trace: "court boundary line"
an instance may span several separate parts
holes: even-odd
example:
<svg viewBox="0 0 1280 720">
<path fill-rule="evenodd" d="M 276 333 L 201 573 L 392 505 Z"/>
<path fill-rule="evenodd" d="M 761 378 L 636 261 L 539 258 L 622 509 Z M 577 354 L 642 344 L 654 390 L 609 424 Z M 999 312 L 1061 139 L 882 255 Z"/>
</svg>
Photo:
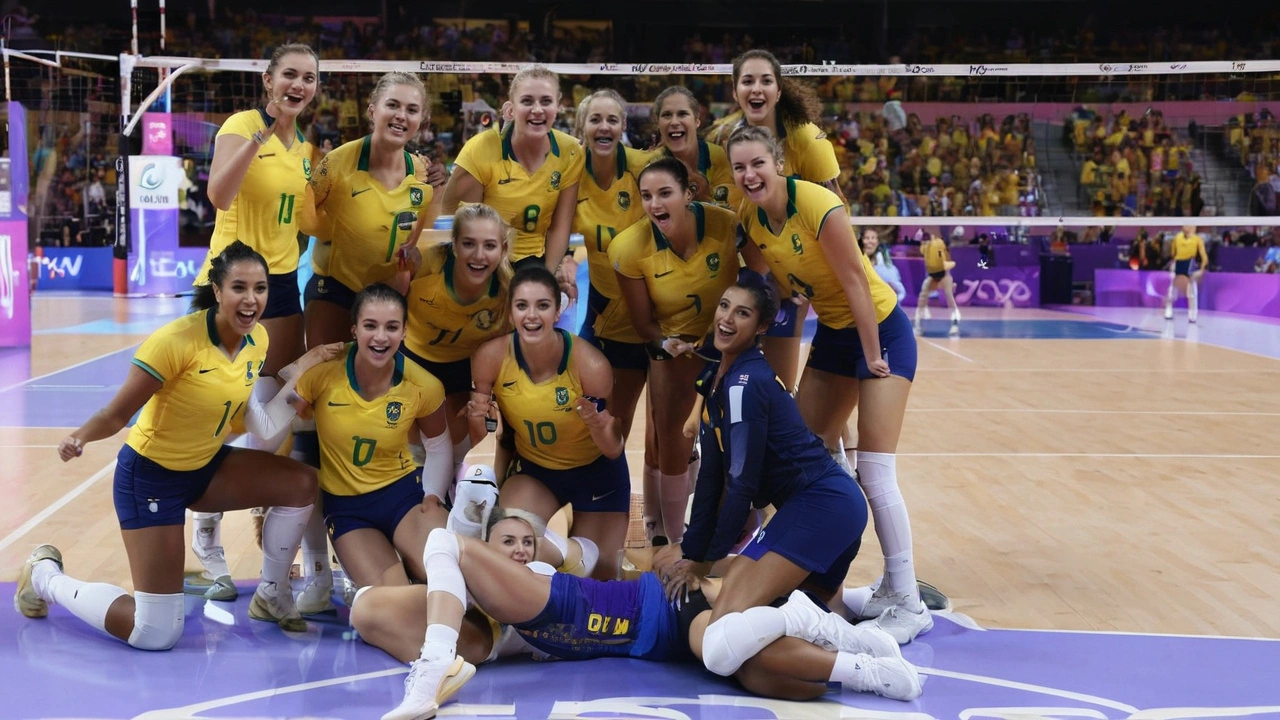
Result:
<svg viewBox="0 0 1280 720">
<path fill-rule="evenodd" d="M 1037 408 L 909 408 L 906 412 L 937 413 L 979 413 L 1076 414 L 1135 415 L 1186 416 L 1234 416 L 1257 417 L 1280 417 L 1280 412 L 1252 411 L 1184 411 L 1089 409 Z"/>
<path fill-rule="evenodd" d="M 1001 627 L 986 627 L 968 615 L 951 610 L 931 612 L 934 618 L 942 618 L 964 629 L 986 632 L 996 632 L 1000 631 L 1100 635 L 1155 637 L 1167 637 L 1185 639 L 1236 640 L 1243 641 L 1280 642 L 1280 637 L 1276 638 L 1252 636 L 1214 635 L 1202 635 L 1183 633 L 1170 633 L 1135 631 L 1105 630 L 1084 630 L 1055 628 L 1050 629 Z"/>
<path fill-rule="evenodd" d="M 0 540 L 0 553 L 5 550 L 59 510 L 71 502 L 112 471 L 116 465 L 117 461 L 113 460 L 91 476 L 38 513 Z"/>
<path fill-rule="evenodd" d="M 1136 459 L 1280 459 L 1280 455 L 1272 454 L 1198 454 L 1176 453 L 1163 454 L 1159 453 L 1095 453 L 1063 452 L 897 452 L 897 457 L 1007 457 L 1030 458 L 1105 458 Z"/>
<path fill-rule="evenodd" d="M 113 355 L 128 351 L 133 353 L 141 343 L 137 343 L 121 349 L 99 355 L 88 359 L 45 374 L 33 377 L 28 379 L 0 389 L 0 393 L 4 393 L 27 385 L 36 381 L 50 377 L 59 373 L 72 370 Z"/>
<path fill-rule="evenodd" d="M 925 343 L 935 348 L 952 355 L 972 364 L 977 364 L 976 361 L 944 346 L 923 337 L 919 338 Z"/>
</svg>

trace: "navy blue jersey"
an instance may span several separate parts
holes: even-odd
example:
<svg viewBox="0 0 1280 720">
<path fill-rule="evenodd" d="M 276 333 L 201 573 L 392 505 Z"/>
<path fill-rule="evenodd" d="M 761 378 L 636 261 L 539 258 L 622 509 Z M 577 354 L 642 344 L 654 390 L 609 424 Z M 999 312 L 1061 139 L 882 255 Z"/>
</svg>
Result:
<svg viewBox="0 0 1280 720">
<path fill-rule="evenodd" d="M 752 505 L 781 507 L 790 497 L 830 475 L 848 477 L 830 457 L 820 439 L 806 426 L 794 401 L 757 347 L 743 352 L 726 371 L 718 385 L 711 390 L 704 408 L 700 430 L 702 464 L 696 486 L 690 524 L 682 541 L 683 553 L 694 561 L 716 561 L 726 556 L 739 535 Z"/>
</svg>

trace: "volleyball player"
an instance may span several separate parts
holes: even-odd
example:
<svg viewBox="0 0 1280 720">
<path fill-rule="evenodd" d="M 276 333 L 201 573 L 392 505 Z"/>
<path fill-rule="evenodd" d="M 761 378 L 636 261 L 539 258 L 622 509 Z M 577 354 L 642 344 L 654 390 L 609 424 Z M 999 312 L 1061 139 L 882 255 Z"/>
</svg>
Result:
<svg viewBox="0 0 1280 720">
<path fill-rule="evenodd" d="M 730 210 L 694 201 L 685 163 L 669 157 L 656 160 L 640 172 L 639 187 L 647 219 L 622 232 L 608 248 L 635 329 L 646 342 L 650 359 L 649 400 L 652 410 L 658 464 L 657 493 L 652 492 L 646 477 L 644 521 L 647 535 L 678 542 L 683 535 L 691 483 L 689 474 L 693 440 L 681 432 L 694 404 L 693 383 L 704 363 L 694 353 L 670 350 L 703 340 L 709 328 L 716 300 L 737 275 L 737 220 Z"/>
<path fill-rule="evenodd" d="M 950 335 L 958 335 L 960 316 L 954 293 L 954 281 L 951 272 L 956 263 L 951 259 L 946 242 L 939 236 L 929 232 L 928 237 L 921 245 L 921 253 L 924 258 L 927 276 L 923 282 L 917 304 L 914 322 L 914 330 L 919 334 L 922 330 L 922 317 L 927 317 L 927 308 L 930 295 L 934 289 L 940 287 L 944 294 L 948 307 L 951 311 Z M 956 228 L 953 238 L 963 236 L 963 228 Z"/>
<path fill-rule="evenodd" d="M 406 583 L 426 580 L 418 557 L 432 527 L 444 527 L 447 514 L 441 505 L 452 479 L 452 462 L 441 381 L 403 358 L 398 352 L 405 333 L 407 309 L 404 297 L 386 284 L 376 283 L 355 294 L 351 310 L 353 340 L 342 356 L 310 370 L 298 381 L 294 405 L 301 417 L 314 416 L 321 455 L 319 482 L 325 518 L 341 565 L 356 586 Z M 424 439 L 424 458 L 420 469 L 408 447 L 412 426 Z"/>
<path fill-rule="evenodd" d="M 735 211 L 742 197 L 733 182 L 732 173 L 723 147 L 710 143 L 699 137 L 697 131 L 700 125 L 699 104 L 692 92 L 683 86 L 671 86 L 662 91 L 654 101 L 652 113 L 656 119 L 662 146 L 666 154 L 681 160 L 690 170 L 696 200 L 712 203 Z"/>
<path fill-rule="evenodd" d="M 872 618 L 904 644 L 933 626 L 929 611 L 921 602 L 914 571 L 909 520 L 897 480 L 895 454 L 916 364 L 916 343 L 909 319 L 897 304 L 895 293 L 874 271 L 857 246 L 843 202 L 825 187 L 784 176 L 782 151 L 767 130 L 752 127 L 736 130 L 727 145 L 736 181 L 746 197 L 738 215 L 748 239 L 742 250 L 746 263 L 757 272 L 770 272 L 780 286 L 809 299 L 818 317 L 818 327 L 795 399 L 803 419 L 837 459 L 842 458 L 841 438 L 850 415 L 858 408 L 856 476 L 869 501 L 876 531 L 885 555 L 885 578 L 870 599 L 850 609 L 859 615 Z"/>
<path fill-rule="evenodd" d="M 576 265 L 567 255 L 579 183 L 584 165 L 584 153 L 576 139 L 553 128 L 561 99 L 559 78 L 544 66 L 536 65 L 517 72 L 510 83 L 512 122 L 502 128 L 483 132 L 468 140 L 456 159 L 454 170 L 446 187 L 442 211 L 449 215 L 462 203 L 483 202 L 491 206 L 518 231 L 511 256 L 517 270 L 529 264 L 542 264 L 555 274 L 562 291 L 576 300 Z"/>
<path fill-rule="evenodd" d="M 777 57 L 765 50 L 753 49 L 739 55 L 733 62 L 733 78 L 735 98 L 743 114 L 742 125 L 766 128 L 774 134 L 783 153 L 783 175 L 822 185 L 844 200 L 838 181 L 840 169 L 833 147 L 816 123 L 821 115 L 821 102 L 812 88 L 792 78 L 784 77 Z M 807 303 L 783 303 L 780 316 L 762 342 L 765 356 L 788 388 L 794 389 L 799 372 L 799 349 L 808 307 Z"/>
<path fill-rule="evenodd" d="M 1188 322 L 1193 323 L 1197 322 L 1198 308 L 1198 284 L 1208 266 L 1208 258 L 1203 239 L 1196 231 L 1196 226 L 1186 225 L 1174 238 L 1172 245 L 1172 276 L 1165 305 L 1164 317 L 1167 321 L 1173 319 L 1173 306 L 1180 291 L 1188 298 Z M 1190 267 L 1193 260 L 1199 260 L 1199 268 L 1193 272 Z"/>
<path fill-rule="evenodd" d="M 614 384 L 608 361 L 596 348 L 555 327 L 560 311 L 560 293 L 551 272 L 535 265 L 519 271 L 512 281 L 510 313 L 515 332 L 486 342 L 472 357 L 472 378 L 474 389 L 467 408 L 473 442 L 485 437 L 485 421 L 497 412 L 514 441 L 516 459 L 501 488 L 500 503 L 505 507 L 528 510 L 546 521 L 564 505 L 573 505 L 573 534 L 594 542 L 603 561 L 596 564 L 595 576 L 608 579 L 617 576 L 617 555 L 626 537 L 631 490 L 620 425 L 607 408 Z"/>
<path fill-rule="evenodd" d="M 453 216 L 452 240 L 411 251 L 417 270 L 408 290 L 409 322 L 401 353 L 440 380 L 446 394 L 446 415 L 450 428 L 451 454 L 455 477 L 471 445 L 466 417 L 462 414 L 472 389 L 471 356 L 488 340 L 511 331 L 508 313 L 510 283 L 513 273 L 509 259 L 514 231 L 493 208 L 481 203 L 460 207 Z"/>
<path fill-rule="evenodd" d="M 646 382 L 648 359 L 641 336 L 635 330 L 608 253 L 614 237 L 644 218 L 637 177 L 652 155 L 622 144 L 626 128 L 626 102 L 614 90 L 600 90 L 582 99 L 577 112 L 577 130 L 589 160 L 580 184 L 573 230 L 583 236 L 588 258 L 590 285 L 586 318 L 580 336 L 603 353 L 613 370 L 614 380 L 611 413 L 620 420 L 624 438 L 629 436 L 638 400 Z"/>
<path fill-rule="evenodd" d="M 235 449 L 222 444 L 233 421 L 243 415 L 249 431 L 266 434 L 292 414 L 280 397 L 263 406 L 252 394 L 268 353 L 268 334 L 259 321 L 269 301 L 268 265 L 261 255 L 237 240 L 224 248 L 209 264 L 209 285 L 201 286 L 193 302 L 194 312 L 164 325 L 140 345 L 124 383 L 111 402 L 58 444 L 63 462 L 79 456 L 85 444 L 113 436 L 141 411 L 118 457 L 114 479 L 115 506 L 135 588 L 134 596 L 114 585 L 81 582 L 63 573 L 63 558 L 55 547 L 43 544 L 33 552 L 20 572 L 14 603 L 19 612 L 32 619 L 47 616 L 47 602 L 59 603 L 83 621 L 139 649 L 168 650 L 180 640 L 184 626 L 183 573 L 185 509 L 214 512 L 258 506 L 270 506 L 264 525 L 262 578 L 248 610 L 251 618 L 271 621 L 292 632 L 307 629 L 295 608 L 288 575 L 317 492 L 315 470 L 292 460 L 262 451 Z M 296 370 L 308 367 L 336 348 L 321 346 L 298 361 Z"/>
</svg>

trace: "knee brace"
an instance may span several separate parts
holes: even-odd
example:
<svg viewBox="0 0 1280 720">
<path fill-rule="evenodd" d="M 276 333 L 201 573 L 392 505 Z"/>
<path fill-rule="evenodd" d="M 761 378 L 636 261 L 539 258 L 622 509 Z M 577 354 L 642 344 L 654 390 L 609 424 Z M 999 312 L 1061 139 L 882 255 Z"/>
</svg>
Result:
<svg viewBox="0 0 1280 720">
<path fill-rule="evenodd" d="M 468 605 L 465 581 L 460 568 L 460 540 L 452 531 L 438 527 L 429 534 L 424 551 L 424 566 L 428 581 L 429 593 L 440 592 L 451 594 L 461 602 L 464 608 Z"/>
<path fill-rule="evenodd" d="M 785 634 L 786 630 L 784 616 L 774 607 L 753 607 L 743 612 L 731 613 L 710 624 L 704 633 L 702 649 L 704 666 L 713 673 L 726 677 L 733 675 L 745 662 Z"/>
<path fill-rule="evenodd" d="M 134 628 L 127 643 L 134 648 L 146 650 L 168 650 L 175 646 L 182 636 L 184 624 L 184 594 L 155 594 L 136 591 L 134 595 L 135 607 Z"/>
<path fill-rule="evenodd" d="M 598 546 L 591 540 L 585 537 L 577 536 L 572 538 L 580 545 L 582 553 L 580 564 L 583 577 L 590 577 L 594 571 L 599 559 L 600 554 Z"/>
</svg>

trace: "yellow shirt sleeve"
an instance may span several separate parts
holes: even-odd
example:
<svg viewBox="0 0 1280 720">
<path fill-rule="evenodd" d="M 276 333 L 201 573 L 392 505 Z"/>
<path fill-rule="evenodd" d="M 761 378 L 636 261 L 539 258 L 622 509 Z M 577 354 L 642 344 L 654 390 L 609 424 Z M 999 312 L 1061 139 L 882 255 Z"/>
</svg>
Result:
<svg viewBox="0 0 1280 720">
<path fill-rule="evenodd" d="M 455 160 L 455 164 L 463 169 L 483 185 L 487 187 L 493 181 L 493 170 L 496 165 L 496 157 L 494 151 L 497 143 L 501 142 L 501 137 L 496 129 L 477 134 L 465 144 Z"/>
</svg>

